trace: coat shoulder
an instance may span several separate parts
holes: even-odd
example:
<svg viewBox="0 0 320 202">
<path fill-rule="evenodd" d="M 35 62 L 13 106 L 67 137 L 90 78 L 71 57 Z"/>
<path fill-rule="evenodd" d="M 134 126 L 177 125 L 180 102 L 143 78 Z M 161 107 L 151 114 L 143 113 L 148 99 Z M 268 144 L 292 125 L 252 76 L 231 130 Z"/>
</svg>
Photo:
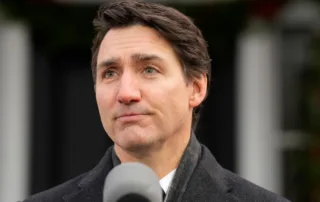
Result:
<svg viewBox="0 0 320 202">
<path fill-rule="evenodd" d="M 36 194 L 23 201 L 24 202 L 63 202 L 68 201 L 71 196 L 71 198 L 80 193 L 89 194 L 91 194 L 92 189 L 98 193 L 101 189 L 100 188 L 103 184 L 106 176 L 113 166 L 112 159 L 112 155 L 113 147 L 109 147 L 103 157 L 97 165 L 93 169 L 63 183 L 54 187 L 44 191 Z M 85 188 L 89 188 L 89 193 L 86 192 L 88 189 Z M 77 202 L 80 200 L 76 200 Z"/>
<path fill-rule="evenodd" d="M 83 179 L 83 177 L 87 175 L 87 173 L 84 173 L 80 175 L 61 184 L 44 191 L 41 192 L 31 196 L 27 199 L 22 202 L 64 202 L 64 201 L 63 197 L 67 194 L 68 194 L 77 190 L 79 182 Z"/>
<path fill-rule="evenodd" d="M 222 167 L 216 160 L 210 151 L 204 145 L 202 148 L 202 157 L 200 161 L 200 167 L 202 171 L 201 174 L 206 173 L 206 176 L 210 176 L 212 180 L 213 184 L 216 184 L 215 188 L 219 187 L 224 192 L 230 196 L 237 201 L 252 201 L 275 202 L 290 202 L 288 200 L 278 194 L 272 192 L 254 183 L 247 180 L 233 172 L 230 171 Z"/>
<path fill-rule="evenodd" d="M 279 202 L 288 202 L 290 201 L 277 194 L 257 185 L 247 180 L 232 172 L 228 170 L 224 169 L 225 170 L 229 185 L 230 188 L 229 193 L 233 195 L 241 201 L 250 201 Z"/>
</svg>

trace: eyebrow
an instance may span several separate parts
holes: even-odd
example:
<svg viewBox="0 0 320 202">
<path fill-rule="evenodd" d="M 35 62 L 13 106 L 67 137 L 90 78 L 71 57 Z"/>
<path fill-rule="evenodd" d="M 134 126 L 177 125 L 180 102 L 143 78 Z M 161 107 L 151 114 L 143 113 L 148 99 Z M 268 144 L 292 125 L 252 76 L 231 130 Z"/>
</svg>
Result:
<svg viewBox="0 0 320 202">
<path fill-rule="evenodd" d="M 149 61 L 153 60 L 164 61 L 164 59 L 160 57 L 159 56 L 154 54 L 137 53 L 132 55 L 131 54 L 131 59 L 136 63 Z M 116 65 L 120 63 L 120 58 L 113 58 L 115 57 L 108 59 L 99 63 L 97 67 L 99 68 L 111 66 Z"/>
<path fill-rule="evenodd" d="M 164 61 L 162 58 L 157 55 L 153 54 L 148 54 L 140 53 L 136 53 L 138 54 L 133 54 L 131 57 L 133 61 L 138 63 L 139 62 L 149 61 L 153 60 Z"/>
<path fill-rule="evenodd" d="M 99 63 L 97 66 L 99 68 L 101 68 L 115 65 L 119 63 L 120 61 L 120 59 L 118 58 L 111 58 L 109 59 L 108 59 Z"/>
</svg>

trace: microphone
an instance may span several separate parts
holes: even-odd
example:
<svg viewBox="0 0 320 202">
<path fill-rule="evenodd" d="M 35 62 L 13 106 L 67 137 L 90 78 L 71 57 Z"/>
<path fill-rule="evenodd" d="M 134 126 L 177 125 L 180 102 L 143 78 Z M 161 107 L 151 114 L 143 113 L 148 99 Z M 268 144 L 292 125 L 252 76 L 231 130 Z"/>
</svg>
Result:
<svg viewBox="0 0 320 202">
<path fill-rule="evenodd" d="M 147 166 L 143 164 L 134 162 L 128 163 L 123 163 L 119 165 L 112 169 L 106 178 L 105 181 L 103 193 L 103 202 L 126 202 L 130 201 L 139 202 L 162 202 L 162 190 L 160 186 L 159 180 L 153 170 Z"/>
</svg>

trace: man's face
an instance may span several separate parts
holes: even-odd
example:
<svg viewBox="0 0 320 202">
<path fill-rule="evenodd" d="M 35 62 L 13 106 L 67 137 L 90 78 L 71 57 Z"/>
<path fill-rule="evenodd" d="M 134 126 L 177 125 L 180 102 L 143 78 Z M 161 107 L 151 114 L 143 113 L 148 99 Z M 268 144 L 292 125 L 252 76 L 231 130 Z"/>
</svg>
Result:
<svg viewBox="0 0 320 202">
<path fill-rule="evenodd" d="M 139 25 L 122 28 L 111 29 L 105 36 L 101 44 L 97 59 L 96 98 L 103 127 L 115 144 L 126 150 L 134 150 L 138 148 L 154 146 L 162 142 L 175 134 L 190 131 L 191 123 L 192 109 L 201 102 L 194 102 L 194 94 L 195 90 L 194 85 L 187 85 L 181 66 L 170 44 L 164 39 L 153 29 Z"/>
</svg>

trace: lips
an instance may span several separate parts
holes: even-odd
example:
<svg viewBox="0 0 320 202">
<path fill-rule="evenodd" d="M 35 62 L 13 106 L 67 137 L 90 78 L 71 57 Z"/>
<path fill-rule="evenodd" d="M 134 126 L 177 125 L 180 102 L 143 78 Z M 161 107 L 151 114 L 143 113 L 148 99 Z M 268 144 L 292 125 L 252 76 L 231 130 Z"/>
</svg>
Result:
<svg viewBox="0 0 320 202">
<path fill-rule="evenodd" d="M 151 115 L 151 111 L 149 110 L 145 107 L 134 105 L 136 106 L 130 106 L 130 108 L 125 107 L 121 106 L 117 109 L 113 115 L 113 119 L 116 120 L 120 119 L 123 120 L 137 120 L 146 116 L 147 115 Z"/>
<path fill-rule="evenodd" d="M 140 111 L 139 112 L 135 111 L 131 111 L 129 112 L 124 112 L 116 113 L 114 117 L 115 121 L 117 119 L 127 118 L 134 117 L 139 117 L 147 115 L 149 115 L 151 114 L 145 111 L 144 112 Z"/>
<path fill-rule="evenodd" d="M 134 113 L 124 113 L 126 114 L 122 114 L 116 117 L 116 119 L 122 118 L 125 117 L 129 117 L 142 115 L 144 114 Z"/>
<path fill-rule="evenodd" d="M 119 121 L 123 123 L 132 123 L 137 122 L 141 120 L 146 116 L 149 114 L 142 114 L 134 113 L 130 113 L 128 114 L 122 114 L 116 118 L 116 121 Z"/>
</svg>

